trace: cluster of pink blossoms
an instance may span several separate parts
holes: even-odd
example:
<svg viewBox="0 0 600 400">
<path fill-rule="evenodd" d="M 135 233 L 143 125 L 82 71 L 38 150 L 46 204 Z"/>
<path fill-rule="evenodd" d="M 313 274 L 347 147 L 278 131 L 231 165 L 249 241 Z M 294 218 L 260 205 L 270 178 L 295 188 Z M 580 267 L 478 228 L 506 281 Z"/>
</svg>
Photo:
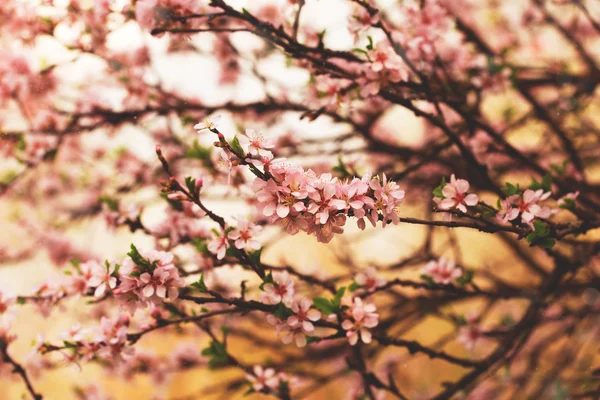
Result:
<svg viewBox="0 0 600 400">
<path fill-rule="evenodd" d="M 102 265 L 93 260 L 83 265 L 82 271 L 90 271 L 88 282 L 89 287 L 95 288 L 95 296 L 100 297 L 110 290 L 122 303 L 127 308 L 133 313 L 137 307 L 158 304 L 168 298 L 173 300 L 178 297 L 180 288 L 185 286 L 185 282 L 179 275 L 178 268 L 173 264 L 174 254 L 155 250 L 137 250 L 132 245 L 132 250 L 119 267 L 113 263 L 106 263 Z"/>
<path fill-rule="evenodd" d="M 296 234 L 301 230 L 310 234 L 314 234 L 320 242 L 329 242 L 335 233 L 342 233 L 348 215 L 358 219 L 357 225 L 361 230 L 366 227 L 366 219 L 375 227 L 377 220 L 381 220 L 384 227 L 389 221 L 396 225 L 400 220 L 396 209 L 403 201 L 405 192 L 393 181 L 388 181 L 385 175 L 381 178 L 372 178 L 369 174 L 361 179 L 339 180 L 328 173 L 317 175 L 312 171 L 282 163 L 272 164 L 268 171 L 273 178 L 266 180 L 256 179 L 253 186 L 263 214 L 284 227 L 289 234 Z"/>
<path fill-rule="evenodd" d="M 521 194 L 512 195 L 502 201 L 502 209 L 497 215 L 505 222 L 512 221 L 520 217 L 521 222 L 530 225 L 535 217 L 539 218 L 546 219 L 556 212 L 548 207 L 539 205 L 538 203 L 549 198 L 551 196 L 551 192 L 546 192 L 542 189 L 535 190 L 527 189 Z"/>
<path fill-rule="evenodd" d="M 422 273 L 432 278 L 433 281 L 438 284 L 449 285 L 452 281 L 461 277 L 463 273 L 462 269 L 457 266 L 453 260 L 449 260 L 442 257 L 437 260 L 432 260 L 426 264 Z"/>
<path fill-rule="evenodd" d="M 290 315 L 286 318 L 281 319 L 272 314 L 268 318 L 269 323 L 275 326 L 278 334 L 282 334 L 281 339 L 283 343 L 288 344 L 294 341 L 298 347 L 304 347 L 307 343 L 307 335 L 311 335 L 315 329 L 313 322 L 318 321 L 321 317 L 321 313 L 315 309 L 311 309 L 312 304 L 310 299 L 295 296 L 294 281 L 286 271 L 273 273 L 273 283 L 265 283 L 263 286 L 263 292 L 261 295 L 261 301 L 272 305 L 282 304 L 289 309 Z"/>
<path fill-rule="evenodd" d="M 357 218 L 357 224 L 361 231 L 365 229 L 367 219 L 374 227 L 379 219 L 384 227 L 389 223 L 397 224 L 399 220 L 397 209 L 404 199 L 405 193 L 394 181 L 388 180 L 384 173 L 382 177 L 373 177 L 369 174 L 359 178 L 341 180 L 329 173 L 318 175 L 312 170 L 305 170 L 298 166 L 294 166 L 281 159 L 274 160 L 271 150 L 274 146 L 273 141 L 248 128 L 244 135 L 240 135 L 238 139 L 246 160 L 255 167 L 263 167 L 266 178 L 257 177 L 252 186 L 263 215 L 270 218 L 272 223 L 282 225 L 289 234 L 295 234 L 302 230 L 309 234 L 314 234 L 320 242 L 330 242 L 335 233 L 342 233 L 348 215 Z M 209 250 L 221 260 L 230 244 L 228 239 L 235 240 L 236 247 L 254 243 L 248 240 L 240 240 L 238 229 L 228 235 L 224 232 L 213 239 L 209 245 Z M 217 132 L 216 123 L 220 116 L 210 117 L 193 127 L 200 132 L 207 130 Z M 257 229 L 250 225 L 244 225 L 249 240 Z"/>
<path fill-rule="evenodd" d="M 370 343 L 372 340 L 372 335 L 369 329 L 377 326 L 379 322 L 379 316 L 376 312 L 376 306 L 373 304 L 363 303 L 363 300 L 359 297 L 354 297 L 351 304 L 349 305 L 349 309 L 344 312 L 344 319 L 342 323 L 342 327 L 345 331 L 350 344 L 353 346 L 357 344 L 359 339 L 366 344 Z M 342 304 L 347 303 L 351 300 L 344 298 Z"/>
<path fill-rule="evenodd" d="M 127 330 L 130 324 L 130 318 L 126 315 L 121 315 L 111 319 L 102 316 L 100 326 L 96 329 L 83 329 L 77 324 L 67 332 L 65 336 L 65 341 L 68 345 L 61 352 L 64 357 L 66 362 L 77 364 L 80 362 L 86 362 L 95 357 L 99 357 L 105 360 L 116 361 L 122 361 L 127 359 L 134 354 L 134 348 L 127 344 Z M 45 347 L 42 341 L 38 345 L 41 352 Z"/>
<path fill-rule="evenodd" d="M 364 77 L 359 78 L 362 97 L 367 97 L 377 95 L 381 88 L 384 87 L 391 82 L 395 83 L 408 80 L 409 73 L 409 69 L 401 57 L 394 49 L 387 40 L 381 40 L 371 49 L 367 53 L 370 63 L 365 66 L 363 70 Z"/>
<path fill-rule="evenodd" d="M 289 383 L 290 379 L 285 373 L 278 373 L 272 368 L 264 368 L 256 364 L 253 368 L 252 373 L 247 374 L 246 378 L 256 392 L 266 392 L 273 391 L 277 392 L 282 383 Z"/>
<path fill-rule="evenodd" d="M 228 249 L 233 242 L 234 247 L 240 250 L 259 250 L 261 247 L 260 241 L 256 240 L 256 236 L 261 232 L 262 227 L 257 225 L 250 221 L 242 217 L 237 217 L 237 227 L 230 230 L 222 231 L 218 235 L 214 235 L 207 245 L 208 250 L 216 256 L 220 260 L 224 258 Z"/>
</svg>

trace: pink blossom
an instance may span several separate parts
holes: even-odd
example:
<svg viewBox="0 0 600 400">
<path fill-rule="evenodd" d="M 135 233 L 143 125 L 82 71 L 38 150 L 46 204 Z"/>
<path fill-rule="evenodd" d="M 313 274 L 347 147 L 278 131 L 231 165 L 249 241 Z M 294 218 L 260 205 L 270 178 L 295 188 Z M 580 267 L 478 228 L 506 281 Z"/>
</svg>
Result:
<svg viewBox="0 0 600 400">
<path fill-rule="evenodd" d="M 578 197 L 580 192 L 578 191 L 574 192 L 568 193 L 559 199 L 557 203 L 559 206 L 563 206 L 567 205 L 567 201 L 565 200 L 570 200 L 575 201 Z"/>
<path fill-rule="evenodd" d="M 371 292 L 375 291 L 378 287 L 382 287 L 386 284 L 386 280 L 382 277 L 377 277 L 377 271 L 374 267 L 370 267 L 365 270 L 356 274 L 354 279 L 357 284 Z"/>
<path fill-rule="evenodd" d="M 144 265 L 139 265 L 129 256 L 124 259 L 121 265 L 119 272 L 120 283 L 113 291 L 121 301 L 123 305 L 128 305 L 135 307 L 139 301 L 147 305 L 157 304 L 168 298 L 174 301 L 178 296 L 178 289 L 185 286 L 184 280 L 180 278 L 177 267 L 173 263 L 174 255 L 168 252 L 140 249 L 139 254 L 143 257 L 145 261 Z"/>
<path fill-rule="evenodd" d="M 444 198 L 439 204 L 439 208 L 443 210 L 447 210 L 455 208 L 464 213 L 468 212 L 466 206 L 474 206 L 479 202 L 477 194 L 467 194 L 469 187 L 469 181 L 462 179 L 457 179 L 453 173 L 451 176 L 450 182 L 445 185 L 442 191 Z"/>
<path fill-rule="evenodd" d="M 258 242 L 255 238 L 260 232 L 262 228 L 242 217 L 237 218 L 238 224 L 236 228 L 230 232 L 229 232 L 227 236 L 229 239 L 234 241 L 234 244 L 237 249 L 244 249 L 259 250 L 261 246 L 259 240 Z"/>
<path fill-rule="evenodd" d="M 309 333 L 314 331 L 314 326 L 310 321 L 314 322 L 320 319 L 321 315 L 319 311 L 315 310 L 311 310 L 311 300 L 307 298 L 303 298 L 299 300 L 295 299 L 291 306 L 291 308 L 294 313 L 295 314 L 287 318 L 287 324 L 291 327 L 300 327 L 304 332 Z"/>
<path fill-rule="evenodd" d="M 545 219 L 550 217 L 554 212 L 554 211 L 547 207 L 538 205 L 538 203 L 550 197 L 551 192 L 545 192 L 541 189 L 536 190 L 526 189 L 521 195 L 517 194 L 513 195 L 502 201 L 502 209 L 497 215 L 505 222 L 513 220 L 520 216 L 523 223 L 530 224 L 535 217 L 537 217 Z"/>
<path fill-rule="evenodd" d="M 463 272 L 462 269 L 456 266 L 454 260 L 448 260 L 442 257 L 437 260 L 432 260 L 424 267 L 423 272 L 426 275 L 431 277 L 435 283 L 447 285 L 451 283 L 454 280 L 462 276 Z"/>
<path fill-rule="evenodd" d="M 247 380 L 251 383 L 254 390 L 258 392 L 265 390 L 276 390 L 280 384 L 279 379 L 275 372 L 274 368 L 268 368 L 264 369 L 258 365 L 253 366 L 253 373 L 246 375 Z"/>
<path fill-rule="evenodd" d="M 84 269 L 90 268 L 92 275 L 88 281 L 89 287 L 96 287 L 94 294 L 97 297 L 102 297 L 105 293 L 107 291 L 115 288 L 117 283 L 117 279 L 114 275 L 115 269 L 115 263 L 107 263 L 104 265 L 92 260 L 84 264 Z"/>
<path fill-rule="evenodd" d="M 212 131 L 217 129 L 217 123 L 220 121 L 221 117 L 220 115 L 216 115 L 211 117 L 206 117 L 203 121 L 195 125 L 194 125 L 193 129 L 197 130 L 199 134 L 201 132 L 202 132 L 206 130 Z"/>
<path fill-rule="evenodd" d="M 473 314 L 470 314 L 467 318 L 467 324 L 459 328 L 458 339 L 457 337 L 458 342 L 464 345 L 469 351 L 473 350 L 474 346 L 482 339 L 483 335 L 483 331 L 477 321 L 477 317 Z"/>
<path fill-rule="evenodd" d="M 273 283 L 266 283 L 263 287 L 262 300 L 270 304 L 277 304 L 282 303 L 289 306 L 293 302 L 294 290 L 294 282 L 293 280 L 287 271 L 273 273 Z"/>
<path fill-rule="evenodd" d="M 216 255 L 217 259 L 221 260 L 225 257 L 227 249 L 229 248 L 229 241 L 227 237 L 224 232 L 219 235 L 212 238 L 208 243 L 207 247 L 210 252 Z"/>
<path fill-rule="evenodd" d="M 363 343 L 367 344 L 371 342 L 372 338 L 371 331 L 367 328 L 373 328 L 378 325 L 378 316 L 375 305 L 371 304 L 363 304 L 362 298 L 355 297 L 342 324 L 342 328 L 347 331 L 346 335 L 349 341 L 350 345 L 354 346 L 358 343 L 359 337 Z"/>
<path fill-rule="evenodd" d="M 7 312 L 10 306 L 14 305 L 16 301 L 14 297 L 10 296 L 9 296 L 1 290 L 0 291 L 0 316 L 5 315 Z"/>
<path fill-rule="evenodd" d="M 248 153 L 254 156 L 265 156 L 271 153 L 269 149 L 274 148 L 274 142 L 270 139 L 265 138 L 262 134 L 258 133 L 252 129 L 246 129 L 245 134 L 239 136 L 239 140 L 241 145 L 247 147 Z"/>
<path fill-rule="evenodd" d="M 12 342 L 17 338 L 16 334 L 12 333 L 11 330 L 11 324 L 10 320 L 5 318 L 6 319 L 0 320 L 0 345 L 6 346 Z"/>
</svg>

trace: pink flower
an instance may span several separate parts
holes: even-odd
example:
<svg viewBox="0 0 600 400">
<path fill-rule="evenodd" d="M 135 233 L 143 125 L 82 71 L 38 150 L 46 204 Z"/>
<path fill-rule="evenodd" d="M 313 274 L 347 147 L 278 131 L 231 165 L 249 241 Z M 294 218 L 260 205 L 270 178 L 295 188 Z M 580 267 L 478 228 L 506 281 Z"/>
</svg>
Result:
<svg viewBox="0 0 600 400">
<path fill-rule="evenodd" d="M 456 266 L 454 260 L 448 260 L 442 257 L 437 260 L 433 260 L 428 263 L 423 269 L 423 273 L 431 277 L 435 283 L 447 285 L 451 283 L 454 280 L 462 276 L 463 272 L 460 268 Z"/>
<path fill-rule="evenodd" d="M 483 336 L 483 332 L 478 322 L 475 314 L 470 314 L 467 318 L 467 324 L 459 328 L 459 332 L 458 336 L 457 341 L 465 346 L 470 352 L 474 347 L 477 343 Z"/>
<path fill-rule="evenodd" d="M 274 369 L 270 368 L 263 369 L 261 366 L 255 365 L 253 369 L 253 374 L 247 374 L 246 376 L 247 380 L 251 383 L 254 390 L 258 392 L 262 391 L 266 389 L 275 390 L 278 388 L 280 382 L 278 377 L 276 374 Z"/>
<path fill-rule="evenodd" d="M 258 133 L 252 129 L 246 129 L 245 134 L 238 137 L 241 145 L 248 147 L 248 153 L 255 156 L 266 156 L 272 152 L 269 149 L 274 148 L 274 142 L 270 139 L 265 138 L 263 135 Z"/>
<path fill-rule="evenodd" d="M 270 304 L 278 304 L 282 302 L 288 307 L 293 302 L 294 288 L 294 282 L 286 270 L 282 272 L 275 272 L 273 275 L 273 283 L 266 283 L 263 287 L 262 300 Z"/>
<path fill-rule="evenodd" d="M 0 341 L 3 345 L 7 345 L 16 340 L 17 336 L 14 334 L 10 332 L 11 328 L 11 323 L 9 319 L 5 319 L 1 321 L 0 322 Z"/>
<path fill-rule="evenodd" d="M 469 187 L 469 181 L 462 179 L 456 179 L 455 175 L 452 173 L 450 182 L 445 185 L 442 191 L 444 198 L 439 204 L 439 208 L 443 210 L 447 210 L 455 208 L 464 213 L 468 212 L 466 206 L 474 206 L 479 202 L 477 194 L 467 194 Z"/>
<path fill-rule="evenodd" d="M 133 312 L 139 302 L 148 305 L 156 304 L 161 302 L 168 298 L 174 301 L 178 296 L 178 289 L 185 286 L 185 282 L 179 275 L 178 269 L 173 263 L 174 255 L 168 252 L 140 249 L 138 252 L 144 260 L 139 266 L 131 257 L 126 257 L 122 263 L 119 272 L 120 283 L 113 291 L 118 297 L 124 305 L 129 305 Z"/>
<path fill-rule="evenodd" d="M 216 255 L 217 259 L 222 260 L 225 256 L 226 252 L 229 247 L 229 242 L 227 237 L 223 232 L 221 235 L 213 237 L 208 243 L 207 247 L 210 252 Z"/>
<path fill-rule="evenodd" d="M 115 264 L 113 263 L 102 265 L 95 261 L 91 260 L 84 264 L 85 268 L 91 268 L 92 275 L 88 282 L 89 287 L 96 287 L 94 295 L 97 297 L 102 297 L 107 290 L 115 289 L 117 282 L 117 278 L 113 275 L 115 271 Z"/>
<path fill-rule="evenodd" d="M 554 211 L 547 207 L 541 207 L 538 203 L 550 197 L 551 192 L 544 192 L 542 188 L 535 191 L 527 188 L 521 195 L 517 194 L 513 195 L 502 201 L 502 209 L 497 215 L 505 222 L 513 220 L 520 216 L 523 223 L 530 224 L 535 217 L 537 217 L 545 219 L 550 217 L 554 212 Z"/>
<path fill-rule="evenodd" d="M 199 132 L 198 133 L 202 132 L 206 130 L 212 131 L 217 129 L 217 123 L 221 119 L 221 115 L 217 115 L 210 117 L 206 117 L 203 121 L 195 125 L 194 125 L 193 129 L 197 130 Z"/>
<path fill-rule="evenodd" d="M 567 201 L 565 200 L 571 200 L 573 201 L 577 199 L 579 195 L 580 192 L 578 191 L 574 192 L 572 192 L 565 195 L 559 199 L 557 203 L 559 206 L 563 206 L 567 205 Z"/>
<path fill-rule="evenodd" d="M 287 318 L 287 324 L 291 327 L 299 327 L 305 332 L 309 333 L 314 331 L 314 326 L 311 322 L 319 320 L 321 316 L 320 312 L 316 310 L 310 310 L 311 306 L 311 302 L 309 298 L 304 298 L 300 300 L 297 299 L 292 303 L 291 308 L 294 313 L 295 314 Z"/>
<path fill-rule="evenodd" d="M 237 228 L 230 232 L 227 236 L 230 239 L 234 241 L 234 244 L 237 249 L 244 249 L 246 248 L 255 250 L 259 250 L 261 246 L 259 241 L 255 240 L 254 237 L 260 232 L 262 228 L 256 225 L 241 216 L 238 220 L 238 224 Z"/>
<path fill-rule="evenodd" d="M 386 176 L 384 173 L 382 179 L 377 178 L 370 180 L 370 187 L 374 190 L 374 194 L 376 199 L 382 199 L 386 201 L 399 200 L 403 200 L 406 191 L 400 189 L 398 185 L 393 181 L 388 181 Z"/>
<path fill-rule="evenodd" d="M 375 276 L 377 272 L 374 267 L 370 267 L 362 272 L 356 274 L 355 278 L 355 282 L 366 289 L 370 292 L 376 291 L 376 288 L 386 285 L 386 281 L 384 278 Z"/>
<path fill-rule="evenodd" d="M 370 343 L 372 339 L 371 332 L 366 328 L 372 328 L 378 325 L 378 316 L 375 305 L 371 304 L 364 304 L 361 298 L 355 296 L 346 317 L 342 323 L 342 328 L 347 331 L 346 335 L 349 341 L 350 345 L 355 346 L 358 342 L 359 338 L 366 344 Z"/>
<path fill-rule="evenodd" d="M 11 305 L 15 304 L 15 298 L 10 296 L 8 296 L 0 290 L 0 316 L 1 316 L 6 313 Z"/>
</svg>

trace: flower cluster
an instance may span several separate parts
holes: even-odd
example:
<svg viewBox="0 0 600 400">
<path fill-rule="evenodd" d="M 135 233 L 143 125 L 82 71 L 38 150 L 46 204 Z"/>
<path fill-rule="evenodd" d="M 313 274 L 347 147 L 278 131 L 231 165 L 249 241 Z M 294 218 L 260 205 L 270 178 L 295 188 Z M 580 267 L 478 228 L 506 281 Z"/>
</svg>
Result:
<svg viewBox="0 0 600 400">
<path fill-rule="evenodd" d="M 461 277 L 463 273 L 462 269 L 455 265 L 454 261 L 442 257 L 437 260 L 432 260 L 426 264 L 423 270 L 423 274 L 431 278 L 436 283 L 446 285 L 452 283 L 452 281 Z"/>
<path fill-rule="evenodd" d="M 179 275 L 178 269 L 173 263 L 174 256 L 172 253 L 155 250 L 143 250 L 138 251 L 132 244 L 132 250 L 124 260 L 120 267 L 119 272 L 120 284 L 113 291 L 118 297 L 128 303 L 133 301 L 148 305 L 156 304 L 164 301 L 167 297 L 172 300 L 176 299 L 179 294 L 178 289 L 185 286 L 185 282 Z"/>
<path fill-rule="evenodd" d="M 357 345 L 359 338 L 364 343 L 369 344 L 372 339 L 372 335 L 369 329 L 377 326 L 379 322 L 379 316 L 376 312 L 376 306 L 373 304 L 365 304 L 360 297 L 354 297 L 350 305 L 349 309 L 344 312 L 344 319 L 342 323 L 342 327 L 346 332 L 346 336 L 351 346 Z"/>
<path fill-rule="evenodd" d="M 272 282 L 265 283 L 262 288 L 263 292 L 261 295 L 261 301 L 270 304 L 277 304 L 282 303 L 288 307 L 292 305 L 294 298 L 295 289 L 293 280 L 286 270 L 282 272 L 275 272 L 272 276 Z"/>
<path fill-rule="evenodd" d="M 279 391 L 282 385 L 288 387 L 290 379 L 285 373 L 278 373 L 272 368 L 264 368 L 259 365 L 255 365 L 252 370 L 252 373 L 247 373 L 246 378 L 254 391 L 259 392 Z"/>
<path fill-rule="evenodd" d="M 282 334 L 281 339 L 283 343 L 288 344 L 295 341 L 296 346 L 301 348 L 306 346 L 307 342 L 307 336 L 314 334 L 315 328 L 313 322 L 318 321 L 321 317 L 321 313 L 315 309 L 311 309 L 311 302 L 309 298 L 293 299 L 290 309 L 291 315 L 285 319 L 282 320 L 275 318 L 275 323 L 278 335 Z"/>
<path fill-rule="evenodd" d="M 155 250 L 138 249 L 131 244 L 131 251 L 120 265 L 107 262 L 102 265 L 94 261 L 83 264 L 81 270 L 86 274 L 88 287 L 95 288 L 95 296 L 100 297 L 110 290 L 122 302 L 123 306 L 134 312 L 137 307 L 157 304 L 168 298 L 174 300 L 179 296 L 178 289 L 185 286 L 185 282 L 179 275 L 178 268 L 173 264 L 174 254 Z"/>
<path fill-rule="evenodd" d="M 271 219 L 273 223 L 277 223 L 284 227 L 289 234 L 297 234 L 300 230 L 315 235 L 320 242 L 329 242 L 335 233 L 342 233 L 348 215 L 358 219 L 357 225 L 361 229 L 365 229 L 367 219 L 374 227 L 379 219 L 384 227 L 389 222 L 396 224 L 400 221 L 396 208 L 403 202 L 405 192 L 394 182 L 388 179 L 384 174 L 382 178 L 367 175 L 361 179 L 340 180 L 327 173 L 319 175 L 309 170 L 283 163 L 278 163 L 271 166 L 268 171 L 273 178 L 266 180 L 256 179 L 253 186 L 263 214 Z"/>
<path fill-rule="evenodd" d="M 67 363 L 79 364 L 81 362 L 86 362 L 96 357 L 110 361 L 122 361 L 126 360 L 134 354 L 134 348 L 127 344 L 127 330 L 130 324 L 130 318 L 126 315 L 120 315 L 114 318 L 101 317 L 100 326 L 94 329 L 83 329 L 78 325 L 75 326 L 66 333 L 64 342 L 65 348 L 61 352 Z M 49 347 L 40 342 L 38 350 L 42 352 L 47 351 Z"/>
<path fill-rule="evenodd" d="M 515 194 L 510 196 L 501 202 L 502 208 L 498 215 L 498 217 L 502 219 L 503 222 L 513 221 L 520 217 L 521 222 L 530 225 L 534 218 L 548 219 L 555 211 L 546 206 L 542 206 L 537 203 L 547 199 L 551 196 L 551 192 L 546 192 L 542 189 L 535 190 L 527 189 L 521 194 Z"/>
</svg>

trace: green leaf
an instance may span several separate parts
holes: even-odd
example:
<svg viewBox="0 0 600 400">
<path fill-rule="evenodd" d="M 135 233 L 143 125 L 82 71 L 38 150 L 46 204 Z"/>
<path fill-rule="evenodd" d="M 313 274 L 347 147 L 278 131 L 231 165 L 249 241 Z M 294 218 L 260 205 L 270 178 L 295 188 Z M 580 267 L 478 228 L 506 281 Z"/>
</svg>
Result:
<svg viewBox="0 0 600 400">
<path fill-rule="evenodd" d="M 199 253 L 208 254 L 209 252 L 207 246 L 207 241 L 206 239 L 198 238 L 192 238 L 192 242 L 194 246 Z"/>
<path fill-rule="evenodd" d="M 196 179 L 189 176 L 187 177 L 185 177 L 185 183 L 188 190 L 193 194 L 195 191 L 195 187 Z"/>
<path fill-rule="evenodd" d="M 261 255 L 264 247 L 259 248 L 261 249 L 255 251 L 249 252 L 249 256 L 251 261 L 256 265 L 260 265 L 261 262 L 260 261 Z"/>
<path fill-rule="evenodd" d="M 470 269 L 466 269 L 461 277 L 460 277 L 456 279 L 456 283 L 462 286 L 463 286 L 471 282 L 472 282 L 473 277 L 474 275 L 474 271 Z"/>
<path fill-rule="evenodd" d="M 352 51 L 355 52 L 362 54 L 365 54 L 363 55 L 368 56 L 368 54 L 366 50 L 359 48 L 353 48 Z"/>
<path fill-rule="evenodd" d="M 569 198 L 565 198 L 561 200 L 563 200 L 563 204 L 559 205 L 559 208 L 564 209 L 570 210 L 571 211 L 575 211 L 576 207 L 576 205 L 575 200 Z"/>
<path fill-rule="evenodd" d="M 358 282 L 353 281 L 351 285 L 348 288 L 348 289 L 350 292 L 354 292 L 362 286 L 357 283 Z"/>
<path fill-rule="evenodd" d="M 548 225 L 540 221 L 536 221 L 533 223 L 534 227 L 534 231 L 529 233 L 526 237 L 527 242 L 532 246 L 537 246 L 548 249 L 553 247 L 557 241 L 555 239 L 548 237 L 549 233 Z"/>
<path fill-rule="evenodd" d="M 444 178 L 443 176 L 440 185 L 433 190 L 432 192 L 435 198 L 444 198 L 442 191 L 446 184 L 445 176 Z"/>
<path fill-rule="evenodd" d="M 16 302 L 21 305 L 25 304 L 26 302 L 26 298 L 21 296 L 19 296 L 16 298 Z"/>
<path fill-rule="evenodd" d="M 208 291 L 208 289 L 205 283 L 203 278 L 203 274 L 200 274 L 199 280 L 195 282 L 193 282 L 190 286 L 198 290 L 202 293 L 207 293 Z"/>
<path fill-rule="evenodd" d="M 367 36 L 369 37 L 367 38 L 369 42 L 369 44 L 365 47 L 369 50 L 373 50 L 374 49 L 374 45 L 373 38 L 371 36 Z"/>
<path fill-rule="evenodd" d="M 313 299 L 313 305 L 320 311 L 326 315 L 333 314 L 336 312 L 336 308 L 333 306 L 329 300 L 323 297 L 317 297 Z"/>
<path fill-rule="evenodd" d="M 339 309 L 341 302 L 341 300 L 346 290 L 346 287 L 342 287 L 338 289 L 334 297 L 331 302 L 332 305 L 337 309 Z"/>
<path fill-rule="evenodd" d="M 211 156 L 211 148 L 202 146 L 195 140 L 192 146 L 186 149 L 184 156 L 185 158 L 196 159 L 201 161 L 205 167 L 212 167 Z"/>
<path fill-rule="evenodd" d="M 141 256 L 141 255 L 138 250 L 133 243 L 130 246 L 130 252 L 126 254 L 133 260 L 133 262 L 143 270 L 146 270 L 153 271 L 156 267 L 154 263 L 150 263 L 148 260 Z"/>
<path fill-rule="evenodd" d="M 294 314 L 292 310 L 284 305 L 283 303 L 279 303 L 278 307 L 277 308 L 274 313 L 273 313 L 275 317 L 279 318 L 281 320 L 285 320 L 290 316 Z"/>
<path fill-rule="evenodd" d="M 508 182 L 507 181 L 504 188 L 502 188 L 503 193 L 508 197 L 514 195 L 518 193 L 520 189 L 519 190 L 519 185 L 516 185 L 516 186 Z"/>
<path fill-rule="evenodd" d="M 110 211 L 118 211 L 118 201 L 105 195 L 98 197 L 98 202 L 106 204 Z"/>
<path fill-rule="evenodd" d="M 225 365 L 227 363 L 228 357 L 225 346 L 224 344 L 216 341 L 211 341 L 208 347 L 202 350 L 201 354 L 205 356 L 210 357 L 209 362 L 209 367 L 214 368 Z"/>
<path fill-rule="evenodd" d="M 166 193 L 163 193 L 162 196 L 173 209 L 179 211 L 183 211 L 184 209 L 182 204 L 181 201 L 173 200 L 172 200 L 168 198 Z"/>
<path fill-rule="evenodd" d="M 342 160 L 341 156 L 338 156 L 338 164 L 332 168 L 332 172 L 336 173 L 342 178 L 347 178 L 352 176 L 352 175 L 348 170 Z"/>
<path fill-rule="evenodd" d="M 223 336 L 224 339 L 228 334 L 230 330 L 231 329 L 227 326 L 225 325 L 224 324 L 221 328 Z"/>
<path fill-rule="evenodd" d="M 320 342 L 322 339 L 320 337 L 314 336 L 306 336 L 307 342 L 307 344 L 316 343 Z"/>
<path fill-rule="evenodd" d="M 246 154 L 239 141 L 236 134 L 230 144 L 230 145 L 235 154 L 240 158 L 244 159 Z"/>
<path fill-rule="evenodd" d="M 271 284 L 274 282 L 273 279 L 272 272 L 269 272 L 265 277 L 263 280 L 262 284 L 259 287 L 260 291 L 264 290 L 264 285 L 268 283 L 272 283 Z"/>
<path fill-rule="evenodd" d="M 425 274 L 421 274 L 420 277 L 422 280 L 426 281 L 427 284 L 429 288 L 437 286 L 433 280 L 434 279 L 430 276 Z"/>
<path fill-rule="evenodd" d="M 556 175 L 563 176 L 566 172 L 567 166 L 569 161 L 568 160 L 564 160 L 562 164 L 550 164 L 550 168 L 556 172 L 558 174 Z"/>
<path fill-rule="evenodd" d="M 535 178 L 532 178 L 532 182 L 529 186 L 529 189 L 534 190 L 542 189 L 545 191 L 549 191 L 551 190 L 552 180 L 552 176 L 548 173 L 543 176 L 542 182 L 538 182 Z"/>
</svg>

